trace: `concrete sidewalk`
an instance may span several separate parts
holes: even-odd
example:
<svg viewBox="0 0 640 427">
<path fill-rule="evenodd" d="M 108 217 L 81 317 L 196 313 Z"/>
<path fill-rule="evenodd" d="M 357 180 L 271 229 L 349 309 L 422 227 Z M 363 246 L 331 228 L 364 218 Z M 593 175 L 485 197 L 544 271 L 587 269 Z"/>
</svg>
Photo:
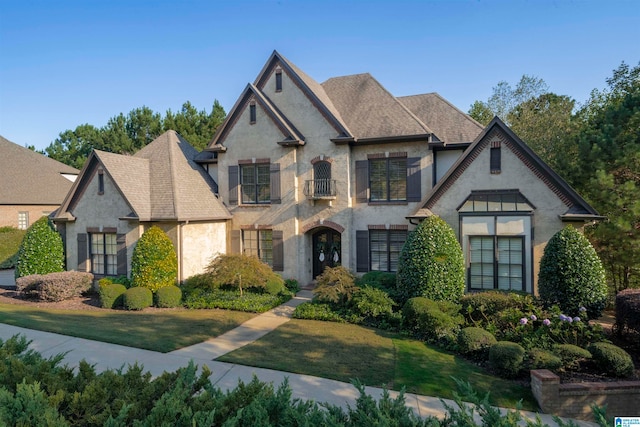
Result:
<svg viewBox="0 0 640 427">
<path fill-rule="evenodd" d="M 0 287 L 9 288 L 15 288 L 16 284 L 14 275 L 16 270 L 12 269 L 2 269 L 4 270 L 0 270 Z"/>
<path fill-rule="evenodd" d="M 212 359 L 247 344 L 263 336 L 280 325 L 290 320 L 294 307 L 310 299 L 311 291 L 301 291 L 298 296 L 282 306 L 249 320 L 237 328 L 206 342 L 167 353 L 161 353 L 22 328 L 0 323 L 0 339 L 5 340 L 20 333 L 31 341 L 30 348 L 47 357 L 65 353 L 63 363 L 76 367 L 82 359 L 93 365 L 98 372 L 110 369 L 117 369 L 137 363 L 143 365 L 145 370 L 156 376 L 185 366 L 192 360 L 199 366 L 207 365 L 211 370 L 212 374 L 210 378 L 213 384 L 225 391 L 235 388 L 240 380 L 248 383 L 255 376 L 262 381 L 272 383 L 277 387 L 287 378 L 294 398 L 330 403 L 345 408 L 349 405 L 353 406 L 358 396 L 358 391 L 352 384 L 311 376 L 219 362 Z M 431 415 L 442 417 L 446 412 L 443 404 L 439 398 L 405 393 L 406 405 L 423 417 Z M 380 398 L 384 392 L 381 388 L 366 387 L 366 393 L 375 398 Z M 557 426 L 550 415 L 540 414 L 541 420 L 551 426 Z M 524 411 L 523 415 L 533 420 L 537 414 Z M 595 426 L 595 424 L 579 421 L 580 426 Z M 447 404 L 456 407 L 455 402 L 446 400 Z M 391 391 L 391 396 L 395 397 L 399 393 Z"/>
</svg>

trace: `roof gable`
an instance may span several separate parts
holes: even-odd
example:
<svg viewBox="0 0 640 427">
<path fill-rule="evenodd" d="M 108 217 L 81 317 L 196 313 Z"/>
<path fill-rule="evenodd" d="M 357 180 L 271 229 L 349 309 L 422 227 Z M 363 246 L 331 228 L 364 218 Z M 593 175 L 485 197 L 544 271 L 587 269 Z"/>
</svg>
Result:
<svg viewBox="0 0 640 427">
<path fill-rule="evenodd" d="M 601 218 L 596 210 L 592 207 L 537 155 L 496 116 L 445 175 L 426 196 L 421 203 L 419 208 L 411 217 L 417 218 L 431 215 L 431 210 L 441 196 L 445 194 L 478 156 L 480 152 L 488 147 L 490 140 L 496 137 L 511 150 L 520 161 L 530 169 L 537 178 L 541 181 L 568 206 L 568 211 L 564 214 L 567 218 L 571 216 L 583 218 Z"/>
</svg>

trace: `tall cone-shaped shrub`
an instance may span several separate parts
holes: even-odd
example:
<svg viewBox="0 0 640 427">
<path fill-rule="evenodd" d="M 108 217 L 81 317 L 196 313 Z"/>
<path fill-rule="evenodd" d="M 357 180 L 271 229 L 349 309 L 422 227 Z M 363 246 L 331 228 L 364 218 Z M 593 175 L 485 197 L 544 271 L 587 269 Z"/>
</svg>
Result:
<svg viewBox="0 0 640 427">
<path fill-rule="evenodd" d="M 400 255 L 397 276 L 397 288 L 400 296 L 405 301 L 413 297 L 421 296 L 435 301 L 444 300 L 458 303 L 464 293 L 465 281 L 465 271 L 463 253 L 452 228 L 438 216 L 430 216 L 422 221 L 414 231 L 410 233 Z"/>
<path fill-rule="evenodd" d="M 15 277 L 17 278 L 35 274 L 45 274 L 64 271 L 65 260 L 62 240 L 60 236 L 54 228 L 48 217 L 41 217 L 29 227 L 19 248 L 15 271 Z"/>
<path fill-rule="evenodd" d="M 133 287 L 145 287 L 154 292 L 163 287 L 176 284 L 177 278 L 177 258 L 173 243 L 161 228 L 154 226 L 145 231 L 137 243 L 132 256 L 132 270 L 131 277 Z"/>
</svg>

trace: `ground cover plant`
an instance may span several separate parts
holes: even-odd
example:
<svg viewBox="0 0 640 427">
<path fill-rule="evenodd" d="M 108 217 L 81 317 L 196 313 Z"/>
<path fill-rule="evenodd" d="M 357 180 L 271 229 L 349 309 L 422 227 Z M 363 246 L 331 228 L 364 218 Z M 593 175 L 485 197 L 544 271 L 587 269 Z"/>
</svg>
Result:
<svg viewBox="0 0 640 427">
<path fill-rule="evenodd" d="M 14 268 L 17 261 L 18 250 L 26 232 L 25 230 L 20 230 L 13 227 L 8 227 L 0 227 L 0 269 L 7 269 Z"/>
</svg>

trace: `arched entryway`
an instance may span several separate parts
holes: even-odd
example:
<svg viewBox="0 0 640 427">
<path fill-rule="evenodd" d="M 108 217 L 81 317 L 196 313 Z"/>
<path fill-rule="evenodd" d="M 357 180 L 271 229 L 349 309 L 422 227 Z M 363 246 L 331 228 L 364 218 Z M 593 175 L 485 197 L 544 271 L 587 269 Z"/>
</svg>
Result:
<svg viewBox="0 0 640 427">
<path fill-rule="evenodd" d="M 342 260 L 341 245 L 341 233 L 330 228 L 320 228 L 313 231 L 312 238 L 313 274 L 314 279 L 324 271 L 325 267 L 333 267 L 341 265 Z"/>
</svg>

